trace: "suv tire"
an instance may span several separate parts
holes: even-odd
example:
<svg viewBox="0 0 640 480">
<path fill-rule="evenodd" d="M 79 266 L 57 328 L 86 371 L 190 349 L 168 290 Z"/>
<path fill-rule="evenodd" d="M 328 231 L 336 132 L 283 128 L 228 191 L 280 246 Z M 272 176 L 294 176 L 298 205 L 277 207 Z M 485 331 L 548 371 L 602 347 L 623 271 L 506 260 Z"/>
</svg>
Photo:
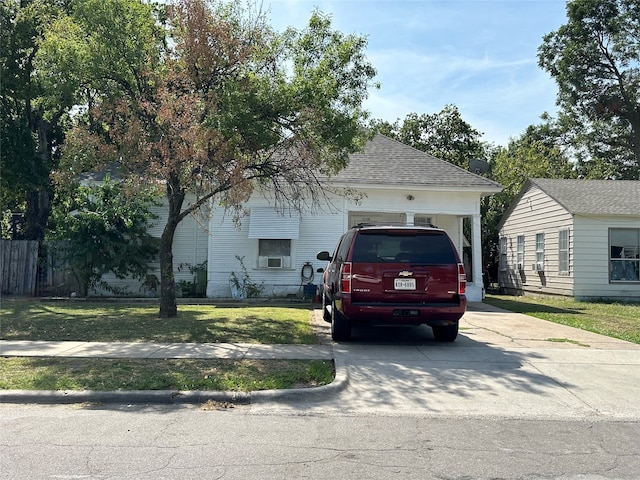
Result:
<svg viewBox="0 0 640 480">
<path fill-rule="evenodd" d="M 351 322 L 340 312 L 338 310 L 335 305 L 335 302 L 332 302 L 331 309 L 331 336 L 334 341 L 346 341 L 350 340 L 351 336 Z"/>
<path fill-rule="evenodd" d="M 328 323 L 332 322 L 331 318 L 331 314 L 328 307 L 327 297 L 323 292 L 322 297 L 322 312 L 323 320 Z"/>
<path fill-rule="evenodd" d="M 459 326 L 457 322 L 453 325 L 437 326 L 432 327 L 433 334 L 436 340 L 440 342 L 454 342 L 457 337 L 458 333 Z"/>
</svg>

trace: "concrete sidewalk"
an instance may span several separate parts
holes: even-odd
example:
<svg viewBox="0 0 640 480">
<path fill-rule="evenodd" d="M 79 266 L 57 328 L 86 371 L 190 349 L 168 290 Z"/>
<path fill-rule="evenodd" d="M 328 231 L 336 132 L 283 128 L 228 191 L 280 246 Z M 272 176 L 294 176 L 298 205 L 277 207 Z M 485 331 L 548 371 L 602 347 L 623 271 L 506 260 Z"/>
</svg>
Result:
<svg viewBox="0 0 640 480">
<path fill-rule="evenodd" d="M 141 342 L 137 343 L 115 342 L 100 342 L 0 340 L 0 356 L 15 357 L 81 357 L 104 358 L 173 359 L 185 358 L 196 359 L 298 359 L 307 360 L 312 359 L 329 360 L 333 358 L 332 345 L 272 345 L 240 343 L 236 344 L 226 343 L 204 344 L 192 343 L 161 343 Z"/>
</svg>

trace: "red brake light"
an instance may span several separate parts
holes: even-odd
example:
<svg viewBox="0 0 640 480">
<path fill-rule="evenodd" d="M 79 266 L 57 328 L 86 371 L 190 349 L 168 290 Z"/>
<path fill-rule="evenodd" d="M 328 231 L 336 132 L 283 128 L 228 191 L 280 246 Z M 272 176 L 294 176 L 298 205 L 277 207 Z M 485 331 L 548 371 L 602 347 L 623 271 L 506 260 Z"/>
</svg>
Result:
<svg viewBox="0 0 640 480">
<path fill-rule="evenodd" d="M 351 293 L 351 266 L 352 266 L 350 262 L 344 262 L 341 268 L 341 293 Z"/>
<path fill-rule="evenodd" d="M 465 294 L 466 288 L 466 276 L 464 268 L 464 264 L 460 263 L 458 265 L 458 294 L 461 295 Z"/>
</svg>

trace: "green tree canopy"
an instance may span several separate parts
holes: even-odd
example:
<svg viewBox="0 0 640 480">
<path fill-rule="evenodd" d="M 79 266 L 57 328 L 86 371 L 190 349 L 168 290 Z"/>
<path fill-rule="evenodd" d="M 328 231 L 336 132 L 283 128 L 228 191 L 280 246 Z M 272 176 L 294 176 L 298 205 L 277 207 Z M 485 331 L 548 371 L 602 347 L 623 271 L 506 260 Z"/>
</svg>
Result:
<svg viewBox="0 0 640 480">
<path fill-rule="evenodd" d="M 65 263 L 75 278 L 80 289 L 80 295 L 86 297 L 91 288 L 99 286 L 107 290 L 113 291 L 113 287 L 101 279 L 107 273 L 113 273 L 118 279 L 130 276 L 134 278 L 143 278 L 157 251 L 157 241 L 149 235 L 148 230 L 155 216 L 151 211 L 155 195 L 140 186 L 111 181 L 108 175 L 103 181 L 88 185 L 68 185 L 58 189 L 47 236 L 51 240 L 55 240 L 59 256 Z"/>
<path fill-rule="evenodd" d="M 419 115 L 415 113 L 409 113 L 401 123 L 399 119 L 392 124 L 385 121 L 373 121 L 370 125 L 372 129 L 413 147 L 447 161 L 462 168 L 467 169 L 469 160 L 475 158 L 486 158 L 486 147 L 481 140 L 482 133 L 463 120 L 459 111 L 455 105 L 446 105 L 440 113 Z"/>
<path fill-rule="evenodd" d="M 0 152 L 0 171 L 0 212 L 15 211 L 24 213 L 24 224 L 12 235 L 38 241 L 44 238 L 53 192 L 49 177 L 51 170 L 56 166 L 64 136 L 64 121 L 67 113 L 74 104 L 73 100 L 48 72 L 38 65 L 40 42 L 48 26 L 68 10 L 68 0 L 5 0 L 0 5 Z"/>
<path fill-rule="evenodd" d="M 88 52 L 77 71 L 88 72 L 87 115 L 81 116 L 68 137 L 59 179 L 108 162 L 116 162 L 127 177 L 158 186 L 165 193 L 169 215 L 160 240 L 161 316 L 176 316 L 172 246 L 176 227 L 183 219 L 214 199 L 231 208 L 239 208 L 255 188 L 268 188 L 277 202 L 288 202 L 302 208 L 304 200 L 318 201 L 322 191 L 322 174 L 331 174 L 346 165 L 349 154 L 363 147 L 366 137 L 362 124 L 367 114 L 360 108 L 376 73 L 365 57 L 366 38 L 333 31 L 330 19 L 316 11 L 303 31 L 273 32 L 262 13 L 251 14 L 235 2 L 228 3 L 185 0 L 167 6 L 167 31 L 160 32 L 151 8 L 134 0 L 85 0 L 71 18 L 78 27 L 70 28 L 68 22 L 57 22 L 47 38 L 70 38 L 69 42 L 52 41 L 49 58 L 58 66 L 69 50 Z M 76 28 L 82 35 L 67 35 Z"/>
<path fill-rule="evenodd" d="M 579 153 L 582 172 L 587 176 L 603 176 L 611 178 L 630 179 L 640 179 L 640 0 L 572 0 L 567 3 L 567 23 L 557 30 L 546 35 L 538 52 L 539 65 L 551 74 L 559 86 L 558 103 L 561 108 L 560 123 L 565 126 L 571 142 Z"/>
</svg>

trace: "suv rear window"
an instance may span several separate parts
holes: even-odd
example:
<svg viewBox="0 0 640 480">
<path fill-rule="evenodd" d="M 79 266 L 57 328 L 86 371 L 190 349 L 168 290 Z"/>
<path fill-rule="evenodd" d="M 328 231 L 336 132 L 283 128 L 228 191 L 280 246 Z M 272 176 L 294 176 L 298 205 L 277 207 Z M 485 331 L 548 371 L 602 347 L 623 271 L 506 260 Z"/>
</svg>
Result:
<svg viewBox="0 0 640 480">
<path fill-rule="evenodd" d="M 449 264 L 457 262 L 455 255 L 448 237 L 440 232 L 393 232 L 361 231 L 355 241 L 352 258 L 352 262 L 376 263 L 407 262 L 414 264 Z"/>
</svg>

